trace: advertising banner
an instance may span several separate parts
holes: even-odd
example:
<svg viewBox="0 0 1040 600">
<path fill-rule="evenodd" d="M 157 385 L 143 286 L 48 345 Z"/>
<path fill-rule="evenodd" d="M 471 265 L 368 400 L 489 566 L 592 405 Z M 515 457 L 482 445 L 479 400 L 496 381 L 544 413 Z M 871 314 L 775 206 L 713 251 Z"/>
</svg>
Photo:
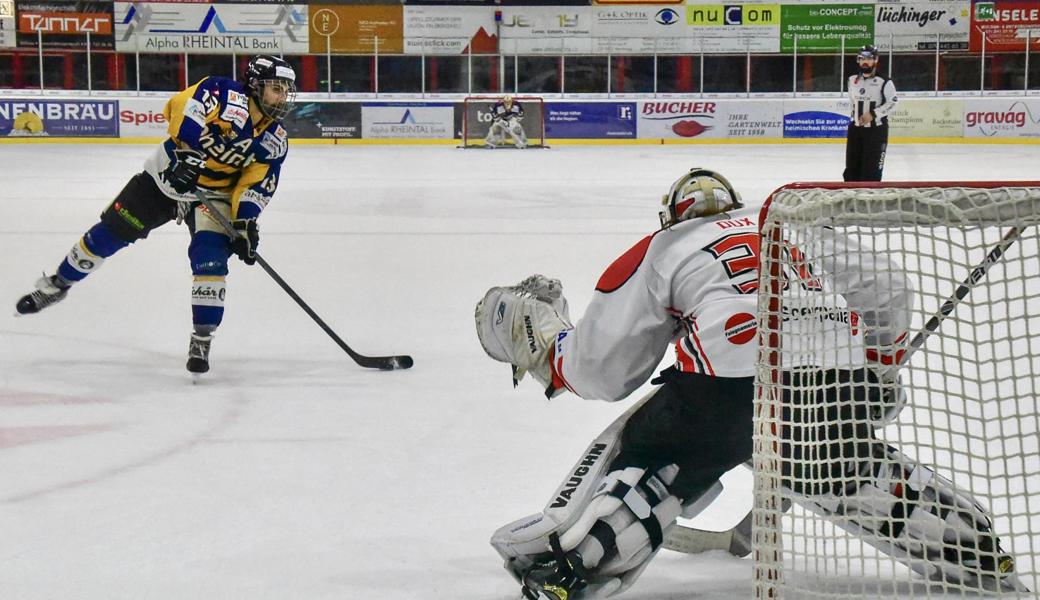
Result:
<svg viewBox="0 0 1040 600">
<path fill-rule="evenodd" d="M 770 4 L 747 3 L 692 5 L 686 6 L 686 23 L 693 28 L 692 33 L 702 41 L 704 52 L 776 52 L 780 51 L 781 7 L 779 3 Z"/>
<path fill-rule="evenodd" d="M 356 139 L 361 137 L 361 104 L 353 102 L 312 101 L 302 101 L 297 103 L 292 113 L 282 122 L 289 134 L 290 139 Z"/>
<path fill-rule="evenodd" d="M 963 133 L 963 102 L 959 99 L 930 99 L 902 98 L 889 116 L 890 137 L 961 137 Z"/>
<path fill-rule="evenodd" d="M 782 5 L 781 9 L 780 42 L 780 52 L 793 53 L 796 45 L 799 53 L 826 51 L 831 52 L 841 50 L 841 37 L 845 35 L 845 49 L 857 48 L 863 45 L 874 43 L 874 4 L 840 4 L 826 3 L 828 4 Z"/>
<path fill-rule="evenodd" d="M 964 50 L 968 48 L 970 17 L 970 0 L 879 0 L 876 7 L 874 32 L 877 46 L 882 50 L 905 51 L 934 50 L 938 40 L 940 50 Z"/>
<path fill-rule="evenodd" d="M 784 101 L 783 118 L 783 138 L 843 138 L 847 136 L 847 130 L 850 119 L 850 108 L 848 99 L 836 99 L 800 100 Z"/>
<path fill-rule="evenodd" d="M 16 4 L 17 16 L 18 46 L 36 48 L 41 34 L 46 47 L 85 48 L 89 32 L 91 48 L 113 48 L 113 22 L 112 3 L 101 0 L 22 0 Z"/>
<path fill-rule="evenodd" d="M 682 7 L 652 6 L 598 6 L 593 8 L 591 14 L 593 38 L 593 51 L 599 54 L 633 52 L 693 52 L 693 41 L 683 21 Z"/>
<path fill-rule="evenodd" d="M 988 52 L 1010 51 L 1025 51 L 1027 30 L 1033 30 L 1030 35 L 1032 42 L 1032 48 L 1040 48 L 1040 42 L 1036 42 L 1040 33 L 1040 14 L 1040 3 L 1035 0 L 995 1 L 975 1 L 971 16 L 969 48 L 972 52 L 981 52 L 983 35 L 986 39 L 986 48 Z"/>
<path fill-rule="evenodd" d="M 163 98 L 132 98 L 130 99 L 120 99 L 118 108 L 119 132 L 120 137 L 129 138 L 164 138 L 168 136 L 168 122 L 163 113 L 163 109 L 168 99 Z"/>
<path fill-rule="evenodd" d="M 637 129 L 639 138 L 664 138 L 677 139 L 708 138 L 727 138 L 727 115 L 723 101 L 654 100 L 656 101 L 639 101 L 638 106 L 638 118 Z"/>
<path fill-rule="evenodd" d="M 103 101 L 4 99 L 0 97 L 0 136 L 23 137 L 118 137 L 117 102 L 113 100 Z"/>
<path fill-rule="evenodd" d="M 128 2 L 114 3 L 116 50 L 122 52 L 232 54 L 270 53 L 302 54 L 308 51 L 307 9 L 301 5 L 267 5 Z"/>
<path fill-rule="evenodd" d="M 409 138 L 454 139 L 454 105 L 450 103 L 437 104 L 425 103 L 362 103 L 361 108 L 362 137 L 367 139 L 376 138 Z"/>
<path fill-rule="evenodd" d="M 502 52 L 508 54 L 518 53 L 535 54 L 592 53 L 592 7 L 577 7 L 501 8 L 502 20 L 500 24 L 500 43 Z"/>
<path fill-rule="evenodd" d="M 742 138 L 758 139 L 769 138 L 782 138 L 784 131 L 783 101 L 779 99 L 747 100 L 743 102 L 735 103 L 731 102 L 727 103 L 728 111 L 726 119 L 726 137 L 733 139 Z"/>
<path fill-rule="evenodd" d="M 1033 138 L 1040 137 L 1040 98 L 1013 99 L 987 98 L 964 98 L 963 102 L 964 106 L 964 137 L 971 138 L 997 137 L 1002 138 Z"/>
<path fill-rule="evenodd" d="M 636 139 L 637 128 L 636 102 L 571 103 L 563 102 L 546 103 L 546 137 L 552 139 Z"/>
<path fill-rule="evenodd" d="M 17 46 L 14 0 L 0 0 L 0 48 L 12 48 Z"/>
<path fill-rule="evenodd" d="M 471 51 L 476 54 L 488 54 L 497 52 L 497 39 L 495 33 L 494 11 L 481 7 L 411 6 L 404 6 L 404 52 L 410 54 L 463 54 Z"/>
<path fill-rule="evenodd" d="M 346 53 L 373 53 L 378 43 L 378 52 L 402 54 L 404 45 L 403 6 L 345 6 L 326 4 L 312 4 L 308 7 L 311 26 L 309 49 L 313 53 L 325 53 L 329 45 L 328 51 Z"/>
</svg>

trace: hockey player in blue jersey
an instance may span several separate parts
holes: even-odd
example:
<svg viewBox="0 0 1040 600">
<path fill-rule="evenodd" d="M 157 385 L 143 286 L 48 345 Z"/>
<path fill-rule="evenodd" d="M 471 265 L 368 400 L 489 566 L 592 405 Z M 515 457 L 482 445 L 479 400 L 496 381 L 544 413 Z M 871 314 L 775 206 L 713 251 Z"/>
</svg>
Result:
<svg viewBox="0 0 1040 600">
<path fill-rule="evenodd" d="M 491 110 L 492 122 L 485 140 L 486 146 L 490 148 L 495 148 L 505 142 L 507 136 L 512 139 L 514 146 L 521 149 L 527 146 L 528 140 L 522 125 L 524 110 L 520 103 L 515 101 L 511 96 L 505 96 L 494 105 Z"/>
<path fill-rule="evenodd" d="M 187 222 L 191 235 L 188 251 L 193 277 L 191 300 L 194 327 L 189 346 L 187 369 L 194 374 L 208 372 L 210 342 L 223 317 L 228 260 L 233 253 L 247 264 L 254 264 L 259 235 L 257 219 L 278 188 L 281 166 L 288 150 L 288 136 L 280 121 L 291 111 L 296 93 L 294 70 L 283 60 L 273 56 L 256 56 L 249 61 L 242 82 L 210 76 L 171 97 L 164 109 L 169 136 L 103 212 L 99 221 L 77 241 L 52 275 L 44 275 L 35 283 L 35 290 L 19 299 L 15 308 L 20 315 L 36 313 L 64 299 L 72 286 L 98 269 L 107 258 L 170 221 Z M 205 194 L 232 223 L 239 235 L 232 240 L 195 196 L 196 189 Z"/>
</svg>

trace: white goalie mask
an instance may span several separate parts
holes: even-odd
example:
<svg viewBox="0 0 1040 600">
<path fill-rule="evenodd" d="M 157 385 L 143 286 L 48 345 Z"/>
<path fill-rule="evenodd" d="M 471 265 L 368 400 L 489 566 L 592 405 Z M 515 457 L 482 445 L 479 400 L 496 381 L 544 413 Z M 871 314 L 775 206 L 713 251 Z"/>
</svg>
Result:
<svg viewBox="0 0 1040 600">
<path fill-rule="evenodd" d="M 694 168 L 674 182 L 668 194 L 663 197 L 664 210 L 659 213 L 662 228 L 668 228 L 682 221 L 698 217 L 704 217 L 743 207 L 740 196 L 725 177 L 716 172 L 700 168 Z"/>
</svg>

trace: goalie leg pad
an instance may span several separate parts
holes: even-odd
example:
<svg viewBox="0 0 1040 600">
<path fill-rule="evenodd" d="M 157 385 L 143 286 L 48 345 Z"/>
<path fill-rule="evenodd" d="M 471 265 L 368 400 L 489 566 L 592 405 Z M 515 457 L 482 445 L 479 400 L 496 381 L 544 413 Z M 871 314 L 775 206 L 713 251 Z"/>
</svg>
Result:
<svg viewBox="0 0 1040 600">
<path fill-rule="evenodd" d="M 835 521 L 838 526 L 862 538 L 868 543 L 898 559 L 915 571 L 927 577 L 992 590 L 1020 590 L 1020 583 L 1014 575 L 1014 559 L 1000 548 L 999 540 L 992 530 L 992 519 L 982 504 L 928 467 L 909 458 L 894 448 L 875 443 L 876 460 L 862 464 L 856 479 L 862 483 L 851 491 L 846 485 L 844 493 L 795 498 L 800 504 Z"/>
</svg>

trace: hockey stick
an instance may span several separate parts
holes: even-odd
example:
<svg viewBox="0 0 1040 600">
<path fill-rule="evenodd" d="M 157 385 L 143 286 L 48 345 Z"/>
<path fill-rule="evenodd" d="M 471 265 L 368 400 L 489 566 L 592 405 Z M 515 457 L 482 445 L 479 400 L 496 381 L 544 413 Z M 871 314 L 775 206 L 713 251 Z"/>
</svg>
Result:
<svg viewBox="0 0 1040 600">
<path fill-rule="evenodd" d="M 708 531 L 678 524 L 671 530 L 663 543 L 663 547 L 680 553 L 695 554 L 713 550 L 725 550 L 737 557 L 747 556 L 750 552 L 752 510 L 747 515 L 733 528 L 722 532 Z M 999 261 L 1010 246 L 1021 237 L 1022 230 L 1013 226 L 988 253 L 982 262 L 971 271 L 967 278 L 958 285 L 951 296 L 944 301 L 938 310 L 915 335 L 900 359 L 898 366 L 906 364 L 914 353 L 922 347 L 927 339 L 938 330 L 939 326 L 985 276 L 990 268 Z M 787 511 L 791 503 L 785 499 L 781 512 Z"/>
<path fill-rule="evenodd" d="M 263 269 L 315 322 L 324 332 L 360 366 L 367 368 L 374 368 L 382 370 L 408 369 L 413 366 L 413 358 L 407 355 L 383 356 L 366 356 L 358 353 L 351 348 L 336 334 L 259 254 L 255 253 L 255 260 Z M 196 189 L 193 194 L 206 209 L 209 216 L 217 222 L 232 239 L 240 235 L 234 228 L 228 218 L 221 213 L 203 193 Z"/>
</svg>

